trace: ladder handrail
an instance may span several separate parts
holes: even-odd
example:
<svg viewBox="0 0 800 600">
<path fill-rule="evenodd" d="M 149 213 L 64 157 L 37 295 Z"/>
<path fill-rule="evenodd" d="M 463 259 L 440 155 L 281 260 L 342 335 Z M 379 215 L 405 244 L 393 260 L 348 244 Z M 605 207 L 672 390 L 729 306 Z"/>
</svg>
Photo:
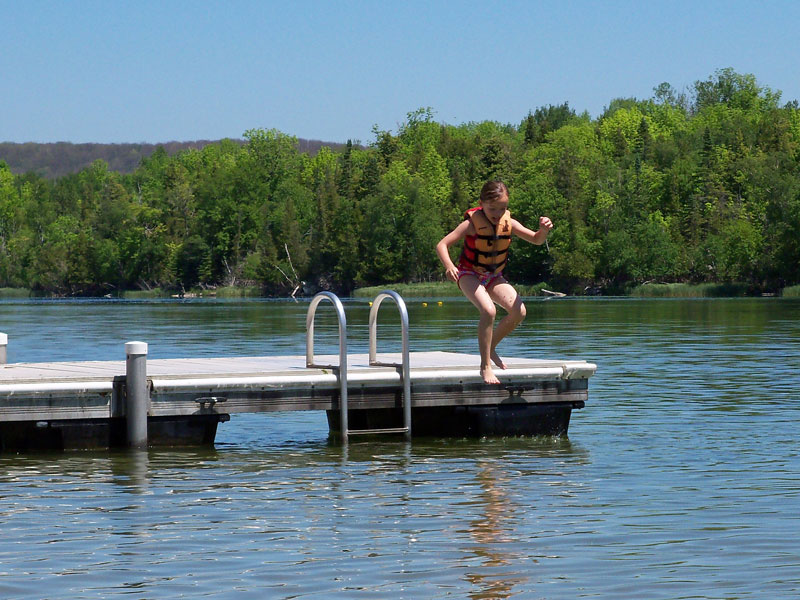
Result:
<svg viewBox="0 0 800 600">
<path fill-rule="evenodd" d="M 307 332 L 306 339 L 307 344 L 306 353 L 306 368 L 338 368 L 334 365 L 322 365 L 314 363 L 314 322 L 317 306 L 324 300 L 331 301 L 337 313 L 339 330 L 339 355 L 338 376 L 340 388 L 341 429 L 343 440 L 347 442 L 348 430 L 347 365 L 347 344 L 346 319 L 343 306 L 339 298 L 331 292 L 323 291 L 315 295 L 310 304 L 306 318 L 306 328 Z"/>
<path fill-rule="evenodd" d="M 405 436 L 410 439 L 411 435 L 411 405 L 410 372 L 409 329 L 409 321 L 407 307 L 402 297 L 396 292 L 392 290 L 383 290 L 373 301 L 369 316 L 369 366 L 393 366 L 401 368 L 401 377 L 403 384 L 403 405 Z M 391 298 L 397 306 L 400 313 L 402 342 L 401 363 L 386 363 L 377 361 L 377 316 L 380 305 L 385 298 Z"/>
</svg>

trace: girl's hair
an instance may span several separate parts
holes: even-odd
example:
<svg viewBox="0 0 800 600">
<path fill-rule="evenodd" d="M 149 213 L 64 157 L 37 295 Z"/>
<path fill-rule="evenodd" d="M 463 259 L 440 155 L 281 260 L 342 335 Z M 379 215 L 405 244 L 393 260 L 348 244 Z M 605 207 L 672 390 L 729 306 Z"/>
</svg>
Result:
<svg viewBox="0 0 800 600">
<path fill-rule="evenodd" d="M 481 190 L 480 197 L 480 203 L 495 201 L 504 195 L 508 196 L 508 190 L 505 184 L 499 180 L 485 182 Z"/>
</svg>

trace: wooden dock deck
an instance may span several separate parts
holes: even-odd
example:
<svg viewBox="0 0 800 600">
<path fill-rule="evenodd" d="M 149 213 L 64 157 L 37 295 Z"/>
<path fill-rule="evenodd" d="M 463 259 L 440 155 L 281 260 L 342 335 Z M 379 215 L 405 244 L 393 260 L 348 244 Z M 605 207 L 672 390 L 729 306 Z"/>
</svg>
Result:
<svg viewBox="0 0 800 600">
<path fill-rule="evenodd" d="M 263 356 L 259 357 L 172 359 L 151 359 L 147 361 L 147 375 L 150 386 L 149 416 L 191 415 L 208 410 L 230 413 L 305 410 L 334 410 L 338 408 L 337 398 L 339 383 L 335 368 L 307 368 L 304 356 Z M 443 352 L 413 352 L 411 358 L 412 406 L 439 406 L 497 404 L 512 398 L 515 403 L 566 402 L 585 401 L 588 397 L 588 380 L 597 367 L 584 361 L 562 361 L 510 358 L 506 360 L 509 369 L 496 371 L 501 381 L 499 387 L 483 384 L 478 369 L 478 355 Z M 126 372 L 126 361 L 106 361 L 8 364 L 0 366 L 0 421 L 83 419 L 125 416 L 124 404 L 119 397 Z M 369 366 L 366 353 L 348 356 L 349 409 L 394 407 L 401 385 L 399 368 Z M 380 355 L 385 362 L 399 362 L 399 353 Z M 317 356 L 318 362 L 336 363 L 338 356 Z"/>
<path fill-rule="evenodd" d="M 218 417 L 236 413 L 309 410 L 327 410 L 332 432 L 336 432 L 340 385 L 337 368 L 307 367 L 305 356 L 261 356 L 245 357 L 172 359 L 150 359 L 145 362 L 148 391 L 147 418 Z M 566 409 L 581 408 L 588 397 L 588 379 L 595 373 L 596 365 L 584 361 L 507 358 L 507 370 L 496 370 L 502 385 L 487 385 L 480 379 L 478 355 L 443 352 L 410 352 L 411 405 L 417 434 L 431 433 L 431 428 L 425 426 L 424 409 L 483 408 L 531 408 Z M 126 360 L 106 361 L 42 363 L 19 363 L 0 365 L 0 423 L 7 431 L 15 424 L 41 428 L 64 427 L 71 421 L 84 423 L 126 419 Z M 400 368 L 392 366 L 370 366 L 368 354 L 352 354 L 347 357 L 348 414 L 359 424 L 358 415 L 386 415 L 378 421 L 397 418 L 404 399 Z M 339 356 L 317 356 L 315 364 L 337 364 Z M 400 363 L 400 354 L 380 354 L 380 360 Z"/>
</svg>

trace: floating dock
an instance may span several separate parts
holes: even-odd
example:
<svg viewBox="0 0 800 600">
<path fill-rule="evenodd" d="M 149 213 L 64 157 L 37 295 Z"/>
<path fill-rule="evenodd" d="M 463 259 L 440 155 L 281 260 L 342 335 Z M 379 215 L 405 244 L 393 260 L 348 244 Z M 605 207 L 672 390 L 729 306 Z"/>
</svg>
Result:
<svg viewBox="0 0 800 600">
<path fill-rule="evenodd" d="M 582 408 L 588 399 L 588 381 L 597 367 L 585 361 L 504 358 L 508 369 L 495 371 L 502 384 L 489 386 L 481 380 L 478 355 L 444 352 L 408 352 L 406 307 L 395 293 L 385 292 L 374 303 L 370 318 L 370 354 L 347 354 L 343 310 L 335 295 L 324 293 L 312 302 L 307 321 L 307 355 L 147 360 L 147 343 L 133 341 L 125 345 L 126 360 L 110 361 L 0 364 L 0 451 L 41 448 L 60 449 L 107 447 L 213 444 L 218 424 L 236 413 L 311 410 L 326 410 L 331 435 L 346 441 L 350 435 L 400 433 L 417 436 L 566 435 L 572 409 Z M 340 316 L 340 352 L 336 356 L 313 356 L 313 317 L 320 300 L 331 300 Z M 376 309 L 384 297 L 396 300 L 403 319 L 403 352 L 377 355 Z"/>
</svg>

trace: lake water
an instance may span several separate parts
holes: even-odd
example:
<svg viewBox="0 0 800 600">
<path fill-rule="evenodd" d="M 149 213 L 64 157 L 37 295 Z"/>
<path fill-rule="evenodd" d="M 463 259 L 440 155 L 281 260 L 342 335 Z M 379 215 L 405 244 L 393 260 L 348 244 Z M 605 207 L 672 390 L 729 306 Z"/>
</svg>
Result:
<svg viewBox="0 0 800 600">
<path fill-rule="evenodd" d="M 797 598 L 800 594 L 800 402 L 800 300 L 767 298 L 719 300 L 562 299 L 528 301 L 528 319 L 500 348 L 507 356 L 582 358 L 598 364 L 585 409 L 573 411 L 569 438 L 434 439 L 341 445 L 329 444 L 323 413 L 238 415 L 219 427 L 215 449 L 0 455 L 0 599 L 195 598 L 523 598 L 682 599 Z M 9 334 L 9 361 L 124 359 L 125 341 L 148 341 L 150 357 L 305 354 L 305 302 L 204 301 L 149 302 L 0 302 L 0 330 Z M 410 300 L 411 350 L 475 351 L 476 312 L 467 302 L 446 299 L 441 307 Z M 367 303 L 345 302 L 351 352 L 367 352 Z M 335 319 L 329 304 L 321 304 L 316 323 L 316 351 L 336 353 Z M 379 350 L 399 350 L 398 320 L 391 302 L 383 302 L 379 327 Z"/>
</svg>

